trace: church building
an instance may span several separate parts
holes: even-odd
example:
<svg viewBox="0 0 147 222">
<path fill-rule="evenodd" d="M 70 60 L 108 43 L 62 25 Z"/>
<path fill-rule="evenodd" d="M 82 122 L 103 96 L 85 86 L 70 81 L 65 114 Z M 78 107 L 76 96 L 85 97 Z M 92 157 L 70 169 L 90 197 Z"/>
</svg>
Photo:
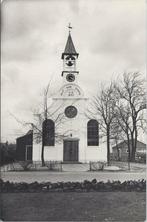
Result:
<svg viewBox="0 0 147 222">
<path fill-rule="evenodd" d="M 53 97 L 51 106 L 48 107 L 47 117 L 43 123 L 42 128 L 43 139 L 41 143 L 37 143 L 35 137 L 35 128 L 33 131 L 33 136 L 32 161 L 41 161 L 41 157 L 42 145 L 44 148 L 44 161 L 61 161 L 67 163 L 83 163 L 91 161 L 95 161 L 106 160 L 106 146 L 104 146 L 99 137 L 99 122 L 95 119 L 89 119 L 86 114 L 86 111 L 89 100 L 85 95 L 84 92 L 80 86 L 78 80 L 80 73 L 76 66 L 79 58 L 79 54 L 76 50 L 69 29 L 69 33 L 66 45 L 64 51 L 61 56 L 61 58 L 63 61 L 63 69 L 61 73 L 62 83 L 61 87 L 57 91 Z"/>
</svg>

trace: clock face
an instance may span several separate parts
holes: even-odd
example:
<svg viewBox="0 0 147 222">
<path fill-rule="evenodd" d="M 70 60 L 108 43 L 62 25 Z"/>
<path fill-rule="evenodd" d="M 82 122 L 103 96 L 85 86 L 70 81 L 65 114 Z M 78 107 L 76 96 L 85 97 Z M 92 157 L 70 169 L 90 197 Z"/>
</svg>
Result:
<svg viewBox="0 0 147 222">
<path fill-rule="evenodd" d="M 77 114 L 77 110 L 76 107 L 72 106 L 69 106 L 65 108 L 65 113 L 66 117 L 70 118 L 74 118 Z"/>
<path fill-rule="evenodd" d="M 68 82 L 73 82 L 75 80 L 75 76 L 72 74 L 68 74 L 66 77 L 66 78 Z"/>
</svg>

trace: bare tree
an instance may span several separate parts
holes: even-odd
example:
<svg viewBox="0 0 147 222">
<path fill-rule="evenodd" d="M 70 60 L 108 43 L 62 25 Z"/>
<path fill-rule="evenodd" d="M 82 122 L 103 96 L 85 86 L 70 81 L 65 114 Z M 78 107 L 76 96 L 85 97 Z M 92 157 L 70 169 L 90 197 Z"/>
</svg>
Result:
<svg viewBox="0 0 147 222">
<path fill-rule="evenodd" d="M 111 126 L 115 117 L 116 100 L 114 84 L 111 82 L 112 83 L 108 86 L 107 87 L 101 86 L 100 92 L 93 98 L 89 108 L 88 111 L 88 115 L 94 117 L 98 119 L 100 126 L 100 128 L 103 133 L 102 137 L 103 136 L 106 136 L 107 146 L 107 164 L 110 165 L 110 148 L 111 130 Z"/>
<path fill-rule="evenodd" d="M 60 130 L 59 130 L 64 123 L 68 121 L 63 112 L 64 101 L 54 106 L 52 102 L 51 94 L 50 89 L 51 83 L 51 79 L 50 81 L 47 86 L 47 87 L 44 88 L 43 93 L 43 102 L 39 104 L 40 105 L 31 112 L 33 112 L 33 116 L 32 121 L 28 122 L 27 121 L 23 121 L 16 117 L 14 114 L 10 113 L 11 116 L 20 124 L 24 127 L 26 127 L 32 130 L 33 130 L 33 139 L 36 143 L 40 143 L 42 144 L 41 155 L 42 166 L 44 166 L 45 165 L 44 154 L 43 133 L 43 122 L 48 119 L 50 119 L 54 121 L 55 125 L 55 139 L 57 143 L 59 143 L 64 139 L 62 138 L 67 138 L 69 135 L 69 130 L 67 130 L 60 132 Z M 49 100 L 51 100 L 49 105 Z"/>
<path fill-rule="evenodd" d="M 43 122 L 48 119 L 52 119 L 54 121 L 56 128 L 55 132 L 55 136 L 56 142 L 60 143 L 64 136 L 65 138 L 66 136 L 66 132 L 61 133 L 63 134 L 58 133 L 58 127 L 66 121 L 68 121 L 67 120 L 64 115 L 60 110 L 64 104 L 62 103 L 55 107 L 55 109 L 53 109 L 53 106 L 52 101 L 50 105 L 48 105 L 48 101 L 50 97 L 49 92 L 51 83 L 51 79 L 47 86 L 44 90 L 43 95 L 43 105 L 42 105 L 40 110 L 38 110 L 38 109 L 34 111 L 34 115 L 35 123 L 33 123 L 31 124 L 34 130 L 34 138 L 36 141 L 37 142 L 42 143 L 41 156 L 42 166 L 45 166 L 44 153 L 44 145 L 43 138 L 44 140 L 43 129 Z"/>
<path fill-rule="evenodd" d="M 44 120 L 43 121 L 46 120 L 47 120 L 48 116 L 48 94 L 51 82 L 51 78 L 50 81 L 47 86 L 44 90 L 44 104 L 42 105 L 44 105 L 43 109 L 44 108 L 43 112 L 44 116 L 43 114 L 44 117 Z M 42 147 L 41 154 L 42 166 L 45 166 L 44 155 L 44 150 L 43 135 L 43 130 L 41 131 L 42 133 Z M 39 123 L 40 121 L 41 115 L 39 115 Z M 41 121 L 41 126 L 43 122 Z"/>
<path fill-rule="evenodd" d="M 131 132 L 130 123 L 130 112 L 129 107 L 127 107 L 122 104 L 119 106 L 117 106 L 116 114 L 115 119 L 115 120 L 117 123 L 118 129 L 119 127 L 119 133 L 120 131 L 119 137 L 125 141 L 127 141 L 124 139 L 127 139 L 128 153 L 128 169 L 130 169 L 131 154 L 130 139 L 130 130 Z"/>
<path fill-rule="evenodd" d="M 115 87 L 119 98 L 119 102 L 117 104 L 117 121 L 122 130 L 126 133 L 126 135 L 128 142 L 129 159 L 132 161 L 136 160 L 135 159 L 135 155 L 136 151 L 138 134 L 139 130 L 144 128 L 145 122 L 144 114 L 144 110 L 146 107 L 145 92 L 144 85 L 144 81 L 141 77 L 141 73 L 135 72 L 137 73 L 124 73 L 122 81 L 116 81 L 120 83 L 115 84 Z"/>
</svg>

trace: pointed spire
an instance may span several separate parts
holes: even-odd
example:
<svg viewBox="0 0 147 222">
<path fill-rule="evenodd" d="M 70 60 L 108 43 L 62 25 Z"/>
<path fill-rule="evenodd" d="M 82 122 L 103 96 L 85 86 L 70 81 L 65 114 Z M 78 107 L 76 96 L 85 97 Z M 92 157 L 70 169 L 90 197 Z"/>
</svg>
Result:
<svg viewBox="0 0 147 222">
<path fill-rule="evenodd" d="M 76 52 L 72 39 L 70 32 L 70 29 L 69 30 L 69 34 L 65 48 L 64 53 L 62 53 L 62 57 L 60 58 L 64 59 L 64 55 L 76 55 L 78 57 L 79 54 Z M 68 28 L 73 28 L 70 26 L 69 26 Z"/>
<path fill-rule="evenodd" d="M 68 38 L 65 48 L 64 53 L 69 54 L 77 54 L 77 53 L 74 46 L 71 36 L 70 32 Z"/>
</svg>

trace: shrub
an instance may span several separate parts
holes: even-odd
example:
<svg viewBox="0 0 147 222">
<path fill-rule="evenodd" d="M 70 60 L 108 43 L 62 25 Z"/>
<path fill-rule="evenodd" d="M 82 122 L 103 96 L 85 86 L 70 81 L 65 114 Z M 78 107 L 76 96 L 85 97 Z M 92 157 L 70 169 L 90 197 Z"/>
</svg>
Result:
<svg viewBox="0 0 147 222">
<path fill-rule="evenodd" d="M 146 163 L 146 153 L 138 153 L 140 152 L 136 153 L 135 160 L 137 162 L 142 163 Z"/>
<path fill-rule="evenodd" d="M 28 171 L 32 166 L 32 161 L 19 161 L 20 166 L 22 167 L 24 171 Z"/>
<path fill-rule="evenodd" d="M 7 181 L 5 182 L 2 180 L 0 180 L 0 191 L 3 192 L 89 192 L 93 191 L 100 192 L 111 192 L 111 191 L 115 192 L 119 191 L 128 192 L 136 191 L 134 192 L 145 192 L 146 190 L 146 181 L 144 180 L 132 181 L 134 180 L 129 181 L 125 181 L 122 183 L 119 181 L 112 181 L 102 182 L 104 181 L 97 182 L 95 178 L 91 181 L 86 180 L 83 182 L 59 182 L 55 183 L 47 182 L 40 183 L 36 182 L 30 183 L 30 184 L 22 182 L 23 183 L 15 183 Z"/>
<path fill-rule="evenodd" d="M 58 161 L 46 161 L 45 164 L 50 171 L 53 171 L 51 170 L 56 171 L 62 171 L 62 163 Z"/>
<path fill-rule="evenodd" d="M 90 171 L 102 171 L 103 170 L 105 165 L 106 165 L 106 162 L 104 161 L 99 161 L 97 162 L 92 162 L 88 163 L 90 164 Z"/>
</svg>

